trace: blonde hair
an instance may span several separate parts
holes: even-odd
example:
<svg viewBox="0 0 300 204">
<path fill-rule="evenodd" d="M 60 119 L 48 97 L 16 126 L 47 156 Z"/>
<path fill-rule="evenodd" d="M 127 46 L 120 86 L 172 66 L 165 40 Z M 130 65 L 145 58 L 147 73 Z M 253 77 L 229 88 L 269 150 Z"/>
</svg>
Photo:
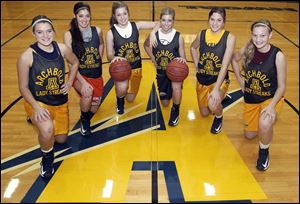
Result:
<svg viewBox="0 0 300 204">
<path fill-rule="evenodd" d="M 246 46 L 244 52 L 244 65 L 246 65 L 246 66 L 250 63 L 254 56 L 255 49 L 255 45 L 253 44 L 252 39 L 246 44 Z M 270 21 L 266 19 L 261 19 L 259 20 L 254 22 L 251 26 L 251 32 L 252 32 L 254 28 L 259 27 L 264 27 L 268 28 L 269 33 L 273 32 L 272 31 L 272 27 Z"/>
<path fill-rule="evenodd" d="M 162 8 L 160 15 L 160 19 L 161 19 L 163 15 L 171 15 L 173 20 L 175 19 L 175 10 L 172 8 L 168 7 L 163 9 Z"/>
</svg>

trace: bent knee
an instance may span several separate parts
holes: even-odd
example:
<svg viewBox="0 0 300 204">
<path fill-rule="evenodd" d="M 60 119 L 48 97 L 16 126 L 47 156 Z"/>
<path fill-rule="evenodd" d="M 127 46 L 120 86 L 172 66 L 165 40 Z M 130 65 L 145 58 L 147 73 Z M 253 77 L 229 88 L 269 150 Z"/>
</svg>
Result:
<svg viewBox="0 0 300 204">
<path fill-rule="evenodd" d="M 251 131 L 245 131 L 244 136 L 246 137 L 244 138 L 251 139 L 255 138 L 258 134 L 257 132 Z"/>
<path fill-rule="evenodd" d="M 65 134 L 63 135 L 55 135 L 55 140 L 56 142 L 61 144 L 66 142 L 67 138 L 67 135 Z"/>
<path fill-rule="evenodd" d="M 207 108 L 200 108 L 200 112 L 202 117 L 207 117 L 210 113 L 209 109 Z"/>
<path fill-rule="evenodd" d="M 273 124 L 271 120 L 269 119 L 260 119 L 259 122 L 259 129 L 262 131 L 266 131 L 270 130 L 271 127 L 272 129 Z"/>
</svg>

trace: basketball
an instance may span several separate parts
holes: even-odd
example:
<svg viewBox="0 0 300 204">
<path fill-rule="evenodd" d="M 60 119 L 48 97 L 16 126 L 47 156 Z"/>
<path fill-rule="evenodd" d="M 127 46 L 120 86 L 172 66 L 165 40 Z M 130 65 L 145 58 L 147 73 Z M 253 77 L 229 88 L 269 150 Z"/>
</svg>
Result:
<svg viewBox="0 0 300 204">
<path fill-rule="evenodd" d="M 111 76 L 114 81 L 123 81 L 130 78 L 131 74 L 131 67 L 127 60 L 117 60 L 110 64 L 109 68 L 109 72 Z"/>
<path fill-rule="evenodd" d="M 178 60 L 173 60 L 167 65 L 166 72 L 166 73 L 169 79 L 174 82 L 181 82 L 187 77 L 189 73 L 189 69 L 186 63 L 182 63 L 177 61 Z"/>
</svg>

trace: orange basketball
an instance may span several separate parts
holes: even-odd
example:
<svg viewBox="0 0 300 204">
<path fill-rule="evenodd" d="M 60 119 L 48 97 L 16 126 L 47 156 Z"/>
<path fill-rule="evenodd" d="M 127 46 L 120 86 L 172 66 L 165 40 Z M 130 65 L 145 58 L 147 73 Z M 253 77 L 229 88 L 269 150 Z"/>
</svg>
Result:
<svg viewBox="0 0 300 204">
<path fill-rule="evenodd" d="M 123 81 L 130 78 L 131 74 L 131 67 L 127 60 L 117 60 L 110 64 L 109 69 L 110 74 L 113 80 L 116 81 Z"/>
<path fill-rule="evenodd" d="M 189 73 L 189 69 L 186 63 L 182 63 L 177 61 L 178 60 L 172 60 L 168 65 L 167 64 L 166 73 L 168 77 L 171 81 L 177 82 L 181 82 L 187 77 Z"/>
</svg>

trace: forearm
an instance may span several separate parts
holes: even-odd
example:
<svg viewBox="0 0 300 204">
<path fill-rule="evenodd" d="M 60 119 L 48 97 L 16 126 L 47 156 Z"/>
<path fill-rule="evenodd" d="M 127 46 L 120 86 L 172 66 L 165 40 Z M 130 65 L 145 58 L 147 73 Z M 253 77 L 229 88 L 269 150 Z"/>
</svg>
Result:
<svg viewBox="0 0 300 204">
<path fill-rule="evenodd" d="M 99 47 L 99 53 L 101 57 L 102 60 L 103 58 L 104 48 L 104 44 L 101 44 Z"/>
<path fill-rule="evenodd" d="M 110 63 L 114 58 L 115 57 L 114 54 L 107 54 L 107 59 Z"/>
<path fill-rule="evenodd" d="M 282 87 L 278 87 L 275 93 L 275 94 L 272 99 L 269 105 L 275 108 L 276 105 L 284 95 L 285 91 L 285 86 L 280 86 Z"/>
<path fill-rule="evenodd" d="M 220 71 L 216 82 L 214 88 L 219 90 L 222 84 L 227 73 L 227 67 L 223 67 L 223 65 Z"/>
<path fill-rule="evenodd" d="M 241 87 L 243 86 L 243 80 L 240 70 L 238 62 L 237 62 L 234 60 L 232 60 L 232 63 L 231 63 L 233 71 L 234 71 L 236 78 L 238 82 Z"/>
<path fill-rule="evenodd" d="M 193 61 L 196 68 L 197 71 L 198 69 L 198 54 L 196 49 L 192 47 L 191 48 L 190 50 Z"/>
<path fill-rule="evenodd" d="M 159 30 L 160 26 L 160 22 L 156 22 L 156 23 L 151 32 L 151 35 L 155 36 L 155 33 Z"/>
<path fill-rule="evenodd" d="M 76 79 L 82 84 L 86 81 L 85 80 L 82 75 L 81 75 L 79 71 L 78 71 L 76 75 Z"/>
<path fill-rule="evenodd" d="M 152 53 L 152 51 L 150 47 L 150 43 L 149 42 L 145 42 L 144 45 L 144 49 L 149 57 L 150 57 L 153 62 L 155 61 L 155 59 Z"/>
<path fill-rule="evenodd" d="M 30 104 L 33 108 L 34 109 L 38 109 L 40 106 L 33 96 L 29 89 L 27 88 L 29 87 L 22 87 L 21 89 L 20 87 L 20 92 L 26 102 Z"/>
<path fill-rule="evenodd" d="M 70 70 L 68 78 L 68 83 L 70 83 L 72 85 L 76 76 L 78 72 L 78 63 L 74 63 L 74 64 L 69 66 Z"/>
</svg>

